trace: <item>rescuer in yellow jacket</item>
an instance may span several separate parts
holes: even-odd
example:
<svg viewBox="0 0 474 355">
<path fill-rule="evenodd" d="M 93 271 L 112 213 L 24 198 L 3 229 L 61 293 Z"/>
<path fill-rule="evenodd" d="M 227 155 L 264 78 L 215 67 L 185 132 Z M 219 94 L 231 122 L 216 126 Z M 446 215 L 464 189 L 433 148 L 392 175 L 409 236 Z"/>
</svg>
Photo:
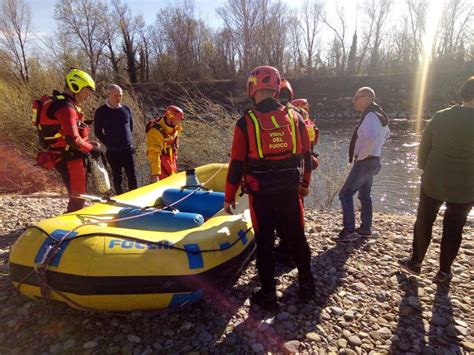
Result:
<svg viewBox="0 0 474 355">
<path fill-rule="evenodd" d="M 178 140 L 182 130 L 181 122 L 184 117 L 183 110 L 176 106 L 172 105 L 167 107 L 163 116 L 153 120 L 147 124 L 146 131 L 147 157 L 150 165 L 151 175 L 151 181 L 156 182 L 169 176 L 177 172 L 177 158 Z"/>
</svg>

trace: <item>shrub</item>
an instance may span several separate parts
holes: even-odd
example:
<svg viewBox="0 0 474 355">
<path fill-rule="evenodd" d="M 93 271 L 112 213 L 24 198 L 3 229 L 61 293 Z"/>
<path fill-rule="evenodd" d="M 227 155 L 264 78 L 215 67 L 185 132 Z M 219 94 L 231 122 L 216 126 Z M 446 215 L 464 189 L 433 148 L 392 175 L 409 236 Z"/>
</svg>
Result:
<svg viewBox="0 0 474 355">
<path fill-rule="evenodd" d="M 333 207 L 339 191 L 344 183 L 350 168 L 346 160 L 340 158 L 346 155 L 341 152 L 342 147 L 335 143 L 331 146 L 318 147 L 320 165 L 317 170 L 313 171 L 312 184 L 308 198 L 306 198 L 305 203 L 307 207 L 312 208 L 318 207 L 321 208 L 331 208 Z"/>
</svg>

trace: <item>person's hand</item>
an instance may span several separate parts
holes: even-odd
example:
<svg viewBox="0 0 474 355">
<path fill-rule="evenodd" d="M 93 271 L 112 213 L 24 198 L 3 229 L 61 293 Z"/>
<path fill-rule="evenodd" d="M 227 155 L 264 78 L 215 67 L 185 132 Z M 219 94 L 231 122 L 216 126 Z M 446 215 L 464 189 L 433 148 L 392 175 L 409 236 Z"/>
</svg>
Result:
<svg viewBox="0 0 474 355">
<path fill-rule="evenodd" d="M 95 141 L 90 141 L 89 143 L 94 147 L 100 148 L 101 146 L 101 144 L 99 142 Z"/>
<path fill-rule="evenodd" d="M 159 180 L 159 175 L 151 175 L 151 181 L 152 183 L 160 181 Z"/>
<path fill-rule="evenodd" d="M 103 152 L 102 147 L 101 149 L 100 145 L 94 145 L 93 144 L 92 149 L 90 152 L 91 156 L 95 159 L 97 159 L 102 156 Z"/>
<path fill-rule="evenodd" d="M 232 215 L 233 213 L 231 209 L 231 206 L 235 211 L 236 206 L 235 201 L 231 201 L 233 202 L 224 202 L 224 210 L 227 214 Z"/>
<path fill-rule="evenodd" d="M 319 164 L 318 156 L 316 155 L 312 155 L 312 170 L 314 170 L 318 168 Z"/>
<path fill-rule="evenodd" d="M 299 187 L 299 193 L 301 196 L 302 197 L 306 197 L 309 193 L 309 187 L 306 187 L 300 184 Z"/>
</svg>

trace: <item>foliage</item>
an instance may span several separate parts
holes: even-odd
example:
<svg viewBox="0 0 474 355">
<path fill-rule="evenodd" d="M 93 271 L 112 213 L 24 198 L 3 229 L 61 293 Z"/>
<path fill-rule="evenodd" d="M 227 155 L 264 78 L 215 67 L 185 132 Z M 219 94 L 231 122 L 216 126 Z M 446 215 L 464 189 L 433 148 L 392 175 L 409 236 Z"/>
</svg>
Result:
<svg viewBox="0 0 474 355">
<path fill-rule="evenodd" d="M 331 146 L 319 147 L 318 149 L 320 166 L 313 172 L 311 188 L 309 196 L 305 200 L 305 204 L 311 208 L 332 208 L 337 200 L 338 193 L 344 183 L 351 166 L 349 166 L 346 160 L 340 158 L 346 155 L 340 150 L 348 148 L 347 147 L 335 144 Z"/>
</svg>

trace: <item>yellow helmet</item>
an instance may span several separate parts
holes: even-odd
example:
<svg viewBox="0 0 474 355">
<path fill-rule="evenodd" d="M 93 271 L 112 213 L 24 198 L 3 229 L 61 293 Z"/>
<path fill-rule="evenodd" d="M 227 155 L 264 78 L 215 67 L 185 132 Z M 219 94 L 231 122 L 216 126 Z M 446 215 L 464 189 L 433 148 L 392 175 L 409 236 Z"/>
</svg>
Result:
<svg viewBox="0 0 474 355">
<path fill-rule="evenodd" d="M 77 69 L 72 69 L 66 76 L 66 82 L 70 90 L 74 93 L 79 93 L 83 88 L 88 87 L 95 92 L 95 83 L 91 76 L 85 72 L 81 70 Z"/>
</svg>

